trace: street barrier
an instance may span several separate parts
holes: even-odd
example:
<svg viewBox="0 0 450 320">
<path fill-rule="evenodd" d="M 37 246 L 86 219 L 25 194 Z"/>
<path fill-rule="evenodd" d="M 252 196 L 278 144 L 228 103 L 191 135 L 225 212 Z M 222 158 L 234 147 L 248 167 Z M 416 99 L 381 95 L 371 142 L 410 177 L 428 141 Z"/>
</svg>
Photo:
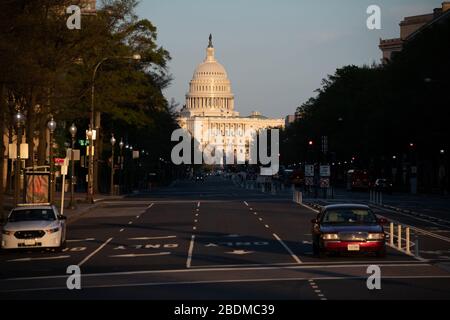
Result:
<svg viewBox="0 0 450 320">
<path fill-rule="evenodd" d="M 382 205 L 383 198 L 382 196 L 382 192 L 374 190 L 370 190 L 369 193 L 369 202 L 375 204 Z"/>
<path fill-rule="evenodd" d="M 295 190 L 293 192 L 293 202 L 296 203 L 301 204 L 303 201 L 302 196 L 302 192 Z"/>
<path fill-rule="evenodd" d="M 409 225 L 404 227 L 401 224 L 397 224 L 397 233 L 395 233 L 395 226 L 394 222 L 390 222 L 389 229 L 389 241 L 388 245 L 400 251 L 402 251 L 409 255 L 412 255 L 411 246 L 414 246 L 415 248 L 414 256 L 419 257 L 419 243 L 417 235 L 415 235 L 415 241 L 411 243 L 411 233 Z M 404 240 L 405 245 L 403 248 L 403 241 Z M 403 236 L 403 228 L 404 230 L 404 239 Z M 395 243 L 395 239 L 397 240 Z"/>
</svg>

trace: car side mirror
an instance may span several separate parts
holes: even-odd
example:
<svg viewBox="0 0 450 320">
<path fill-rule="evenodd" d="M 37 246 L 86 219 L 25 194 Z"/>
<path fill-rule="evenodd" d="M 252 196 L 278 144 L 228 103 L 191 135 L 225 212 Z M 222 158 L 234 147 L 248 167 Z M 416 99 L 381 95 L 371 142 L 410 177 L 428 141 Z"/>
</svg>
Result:
<svg viewBox="0 0 450 320">
<path fill-rule="evenodd" d="M 58 215 L 58 219 L 61 220 L 65 220 L 68 218 L 66 216 L 62 215 Z"/>
<path fill-rule="evenodd" d="M 389 222 L 384 218 L 379 218 L 378 221 L 378 223 L 382 225 L 385 225 Z"/>
</svg>

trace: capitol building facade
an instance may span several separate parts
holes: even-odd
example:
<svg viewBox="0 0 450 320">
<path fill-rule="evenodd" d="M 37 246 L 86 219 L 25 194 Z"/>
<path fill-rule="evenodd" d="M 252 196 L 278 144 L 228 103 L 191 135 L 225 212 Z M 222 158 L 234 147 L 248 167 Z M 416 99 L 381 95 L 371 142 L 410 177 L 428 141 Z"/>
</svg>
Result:
<svg viewBox="0 0 450 320">
<path fill-rule="evenodd" d="M 178 120 L 180 127 L 188 131 L 199 144 L 201 151 L 208 146 L 218 149 L 225 155 L 229 156 L 229 152 L 235 154 L 233 158 L 240 162 L 249 160 L 250 146 L 255 138 L 255 133 L 263 129 L 284 127 L 284 119 L 270 119 L 257 112 L 252 112 L 250 116 L 242 117 L 234 108 L 234 95 L 225 69 L 215 58 L 215 51 L 210 34 L 209 44 L 206 50 L 206 58 L 196 69 L 192 79 L 189 84 L 189 91 L 186 96 L 186 104 L 180 112 Z"/>
</svg>

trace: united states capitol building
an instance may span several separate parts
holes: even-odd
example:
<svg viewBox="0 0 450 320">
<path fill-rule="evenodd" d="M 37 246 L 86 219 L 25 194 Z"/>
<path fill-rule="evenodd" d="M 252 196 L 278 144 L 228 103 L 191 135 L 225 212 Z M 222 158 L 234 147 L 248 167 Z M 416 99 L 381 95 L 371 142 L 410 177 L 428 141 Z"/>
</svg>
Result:
<svg viewBox="0 0 450 320">
<path fill-rule="evenodd" d="M 239 112 L 235 111 L 234 96 L 225 68 L 216 60 L 211 34 L 206 52 L 206 56 L 203 62 L 198 65 L 189 84 L 189 91 L 186 95 L 186 102 L 178 119 L 179 126 L 187 131 L 198 141 L 200 148 L 204 149 L 208 145 L 213 146 L 217 149 L 221 149 L 224 154 L 230 150 L 234 153 L 234 158 L 241 162 L 249 159 L 249 146 L 254 138 L 254 133 L 262 129 L 284 127 L 284 119 L 270 119 L 257 112 L 253 112 L 248 116 L 240 116 Z"/>
</svg>

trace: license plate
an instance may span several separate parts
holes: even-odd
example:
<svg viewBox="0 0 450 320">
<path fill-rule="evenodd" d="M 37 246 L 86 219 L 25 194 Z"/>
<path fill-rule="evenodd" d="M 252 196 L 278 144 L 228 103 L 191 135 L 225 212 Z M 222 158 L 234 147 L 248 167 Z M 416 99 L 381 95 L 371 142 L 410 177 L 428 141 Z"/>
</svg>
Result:
<svg viewBox="0 0 450 320">
<path fill-rule="evenodd" d="M 27 246 L 32 246 L 36 245 L 36 240 L 32 239 L 28 239 L 30 240 L 25 240 L 24 244 Z"/>
<path fill-rule="evenodd" d="M 360 249 L 360 248 L 359 244 L 349 244 L 347 247 L 348 251 L 359 251 Z"/>
</svg>

